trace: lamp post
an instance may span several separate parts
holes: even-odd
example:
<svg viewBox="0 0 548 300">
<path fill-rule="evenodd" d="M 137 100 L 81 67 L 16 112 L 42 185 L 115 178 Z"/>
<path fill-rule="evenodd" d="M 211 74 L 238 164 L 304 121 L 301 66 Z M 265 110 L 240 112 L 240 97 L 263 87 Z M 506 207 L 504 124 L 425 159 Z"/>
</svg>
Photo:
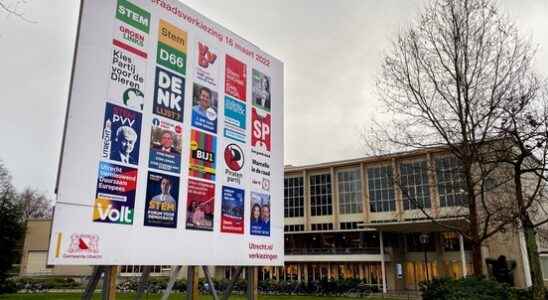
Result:
<svg viewBox="0 0 548 300">
<path fill-rule="evenodd" d="M 419 237 L 419 242 L 423 245 L 424 251 L 424 261 L 426 272 L 426 280 L 429 281 L 428 259 L 427 252 L 427 248 L 429 241 L 429 235 L 426 233 L 422 233 Z"/>
</svg>

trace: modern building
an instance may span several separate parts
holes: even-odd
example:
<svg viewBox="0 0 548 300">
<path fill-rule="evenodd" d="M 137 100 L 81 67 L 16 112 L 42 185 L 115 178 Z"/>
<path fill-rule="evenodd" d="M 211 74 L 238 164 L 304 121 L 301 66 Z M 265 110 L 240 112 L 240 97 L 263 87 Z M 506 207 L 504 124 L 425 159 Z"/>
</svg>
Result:
<svg viewBox="0 0 548 300">
<path fill-rule="evenodd" d="M 465 219 L 457 217 L 457 211 L 462 210 L 464 195 L 457 161 L 442 150 L 431 149 L 304 166 L 286 166 L 284 186 L 285 245 L 286 262 L 285 267 L 262 267 L 259 271 L 260 280 L 283 280 L 316 281 L 323 279 L 358 278 L 371 285 L 386 290 L 416 290 L 419 282 L 428 278 L 446 276 L 458 278 L 472 273 L 470 246 L 463 237 L 446 229 L 445 225 L 464 226 Z M 21 268 L 21 276 L 44 275 L 84 276 L 90 274 L 91 268 L 46 266 L 50 221 L 29 221 Z M 528 266 L 524 240 L 522 234 L 511 228 L 485 241 L 482 251 L 484 258 L 496 258 L 503 255 L 517 264 L 514 273 L 515 286 L 522 287 L 530 285 Z M 548 245 L 541 243 L 543 271 L 548 281 Z M 138 266 L 121 266 L 121 276 L 135 276 L 142 268 Z M 216 277 L 229 277 L 235 269 L 228 267 L 214 267 Z M 170 266 L 155 266 L 153 275 L 168 275 Z M 426 217 L 425 212 L 432 218 Z"/>
</svg>

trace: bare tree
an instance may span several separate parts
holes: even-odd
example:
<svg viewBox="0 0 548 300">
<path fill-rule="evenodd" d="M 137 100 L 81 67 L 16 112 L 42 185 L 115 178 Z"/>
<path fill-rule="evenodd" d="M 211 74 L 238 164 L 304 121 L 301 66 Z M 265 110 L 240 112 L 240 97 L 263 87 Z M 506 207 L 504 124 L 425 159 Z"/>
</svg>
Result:
<svg viewBox="0 0 548 300">
<path fill-rule="evenodd" d="M 19 199 L 23 207 L 23 214 L 25 220 L 34 219 L 44 219 L 51 218 L 52 214 L 52 202 L 48 197 L 34 189 L 26 187 L 23 192 L 19 194 Z"/>
<path fill-rule="evenodd" d="M 487 239 L 507 225 L 509 221 L 505 218 L 499 218 L 489 207 L 489 198 L 483 192 L 485 180 L 494 170 L 492 165 L 482 163 L 483 147 L 496 136 L 497 123 L 500 119 L 516 85 L 530 72 L 534 51 L 528 42 L 521 39 L 514 24 L 501 15 L 494 0 L 440 0 L 432 2 L 410 28 L 402 32 L 393 44 L 393 49 L 385 57 L 377 86 L 384 105 L 394 117 L 388 124 L 379 123 L 375 131 L 379 139 L 401 148 L 416 149 L 431 147 L 444 147 L 462 163 L 464 203 L 468 209 L 466 216 L 468 227 L 460 232 L 471 242 L 474 271 L 476 275 L 482 274 L 481 244 Z"/>
<path fill-rule="evenodd" d="M 504 114 L 497 128 L 500 137 L 498 143 L 492 143 L 490 152 L 495 154 L 485 158 L 495 163 L 508 166 L 511 170 L 509 178 L 512 178 L 512 185 L 514 189 L 515 215 L 519 221 L 517 224 L 524 233 L 533 287 L 534 299 L 542 300 L 545 296 L 544 284 L 537 244 L 537 228 L 548 221 L 548 214 L 545 209 L 548 199 L 546 191 L 547 186 L 546 165 L 548 158 L 548 102 L 545 84 L 538 79 L 532 73 L 528 78 L 524 78 L 523 84 L 515 86 L 514 95 L 503 109 Z"/>
</svg>

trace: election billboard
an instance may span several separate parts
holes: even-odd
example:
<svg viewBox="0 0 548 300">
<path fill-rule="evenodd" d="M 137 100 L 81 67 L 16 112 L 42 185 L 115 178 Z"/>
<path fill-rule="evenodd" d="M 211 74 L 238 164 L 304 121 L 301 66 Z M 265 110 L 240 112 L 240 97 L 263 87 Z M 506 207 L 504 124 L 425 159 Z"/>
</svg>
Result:
<svg viewBox="0 0 548 300">
<path fill-rule="evenodd" d="M 80 13 L 67 112 L 56 189 L 57 193 L 48 258 L 49 265 L 213 265 L 276 266 L 284 263 L 283 210 L 283 63 L 248 41 L 178 1 L 172 0 L 114 0 L 110 1 L 81 1 Z"/>
</svg>

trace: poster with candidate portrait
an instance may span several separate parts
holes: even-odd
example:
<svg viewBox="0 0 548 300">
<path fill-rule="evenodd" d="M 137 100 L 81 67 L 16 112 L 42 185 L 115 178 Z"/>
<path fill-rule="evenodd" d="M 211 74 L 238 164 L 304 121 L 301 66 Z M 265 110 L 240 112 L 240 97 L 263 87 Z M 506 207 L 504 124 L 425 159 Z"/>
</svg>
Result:
<svg viewBox="0 0 548 300">
<path fill-rule="evenodd" d="M 162 174 L 148 171 L 145 209 L 144 220 L 144 226 L 164 227 L 169 228 L 176 228 L 177 224 L 177 220 L 179 185 L 179 177 Z"/>
<path fill-rule="evenodd" d="M 127 164 L 137 165 L 139 161 L 140 133 L 141 133 L 141 113 L 116 105 L 107 102 L 104 117 L 102 136 L 102 158 L 120 162 Z"/>
<path fill-rule="evenodd" d="M 92 218 L 94 222 L 131 225 L 133 223 L 135 196 L 137 184 L 137 169 L 102 161 L 99 164 L 95 202 L 94 200 L 93 214 Z"/>
<path fill-rule="evenodd" d="M 218 94 L 214 91 L 209 88 L 196 83 L 195 82 L 193 86 L 192 117 L 192 126 L 212 133 L 216 134 L 217 130 L 217 116 L 218 98 Z"/>
<path fill-rule="evenodd" d="M 253 68 L 252 75 L 252 100 L 253 106 L 257 107 L 270 113 L 271 103 L 271 78 L 268 76 Z"/>
<path fill-rule="evenodd" d="M 181 172 L 180 171 L 182 144 L 182 127 L 179 123 L 165 120 L 155 117 L 152 122 L 150 145 L 149 166 L 151 168 L 177 173 Z"/>
<path fill-rule="evenodd" d="M 221 227 L 221 232 L 229 233 L 244 234 L 244 190 L 230 187 L 224 185 L 222 188 Z"/>
<path fill-rule="evenodd" d="M 214 181 L 216 177 L 216 155 L 217 141 L 215 136 L 193 129 L 191 131 L 191 135 L 189 171 L 190 176 Z"/>
<path fill-rule="evenodd" d="M 270 195 L 261 193 L 251 192 L 251 210 L 250 227 L 250 231 L 251 235 L 270 236 L 270 227 L 271 229 L 270 220 Z"/>
<path fill-rule="evenodd" d="M 215 196 L 215 185 L 212 183 L 191 179 L 189 179 L 187 199 L 187 208 L 186 229 L 209 231 L 213 231 L 214 208 Z"/>
</svg>

